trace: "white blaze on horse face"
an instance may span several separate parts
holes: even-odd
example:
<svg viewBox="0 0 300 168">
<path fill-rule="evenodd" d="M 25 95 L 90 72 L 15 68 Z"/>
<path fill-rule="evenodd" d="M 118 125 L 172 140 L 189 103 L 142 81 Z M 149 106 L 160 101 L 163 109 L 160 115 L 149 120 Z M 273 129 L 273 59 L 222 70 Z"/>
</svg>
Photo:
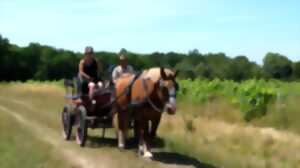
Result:
<svg viewBox="0 0 300 168">
<path fill-rule="evenodd" d="M 176 89 L 173 87 L 172 87 L 168 89 L 169 93 L 169 102 L 167 104 L 168 112 L 171 113 L 175 113 L 176 111 L 176 99 L 175 95 L 176 93 Z"/>
<path fill-rule="evenodd" d="M 175 97 L 176 91 L 174 87 L 173 86 L 170 90 L 169 88 L 169 93 L 170 97 L 169 98 L 169 103 L 176 105 L 176 98 Z"/>
</svg>

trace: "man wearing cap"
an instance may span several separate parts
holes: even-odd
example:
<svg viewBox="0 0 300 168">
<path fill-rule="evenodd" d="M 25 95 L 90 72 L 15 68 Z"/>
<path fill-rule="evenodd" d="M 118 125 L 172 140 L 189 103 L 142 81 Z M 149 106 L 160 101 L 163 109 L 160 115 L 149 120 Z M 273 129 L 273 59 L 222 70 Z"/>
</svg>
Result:
<svg viewBox="0 0 300 168">
<path fill-rule="evenodd" d="M 128 60 L 126 56 L 122 52 L 119 56 L 119 65 L 115 67 L 112 73 L 112 79 L 113 83 L 116 83 L 117 79 L 123 75 L 129 75 L 134 74 L 134 70 L 132 66 L 128 65 Z"/>
<path fill-rule="evenodd" d="M 85 94 L 89 93 L 90 97 L 92 97 L 93 90 L 95 86 L 95 83 L 97 83 L 101 88 L 102 84 L 98 75 L 99 67 L 98 68 L 98 63 L 94 56 L 93 48 L 89 46 L 85 48 L 85 51 L 84 58 L 80 60 L 79 67 L 79 76 L 78 74 L 81 84 L 81 91 L 84 95 Z"/>
</svg>

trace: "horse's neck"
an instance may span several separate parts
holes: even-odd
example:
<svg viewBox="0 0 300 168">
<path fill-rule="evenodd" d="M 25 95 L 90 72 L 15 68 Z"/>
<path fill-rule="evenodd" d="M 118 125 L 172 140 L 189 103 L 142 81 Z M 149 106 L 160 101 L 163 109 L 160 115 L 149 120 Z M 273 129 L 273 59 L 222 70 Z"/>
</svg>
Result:
<svg viewBox="0 0 300 168">
<path fill-rule="evenodd" d="M 148 69 L 150 70 L 145 70 L 142 75 L 143 78 L 145 79 L 149 79 L 155 83 L 157 83 L 159 80 L 161 76 L 160 77 L 160 73 L 159 69 Z"/>
<path fill-rule="evenodd" d="M 147 95 L 155 104 L 160 106 L 164 104 L 163 99 L 163 98 L 158 95 L 164 96 L 162 92 L 156 84 L 158 83 L 154 83 L 152 80 L 148 79 L 146 83 L 144 84 L 147 85 Z"/>
</svg>

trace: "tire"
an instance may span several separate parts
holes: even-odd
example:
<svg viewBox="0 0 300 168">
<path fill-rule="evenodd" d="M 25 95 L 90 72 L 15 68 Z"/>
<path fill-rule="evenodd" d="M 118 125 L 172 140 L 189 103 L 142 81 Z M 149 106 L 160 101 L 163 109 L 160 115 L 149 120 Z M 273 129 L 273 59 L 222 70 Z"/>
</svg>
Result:
<svg viewBox="0 0 300 168">
<path fill-rule="evenodd" d="M 78 144 L 82 147 L 86 146 L 85 145 L 85 144 L 87 137 L 87 122 L 86 118 L 87 112 L 85 107 L 83 106 L 79 106 L 78 109 L 79 120 L 79 124 L 77 129 L 76 140 Z"/>
<path fill-rule="evenodd" d="M 63 133 L 63 138 L 68 141 L 69 140 L 70 140 L 72 132 L 72 120 L 71 107 L 68 105 L 66 105 L 63 110 L 62 112 L 61 119 L 62 117 Z"/>
</svg>

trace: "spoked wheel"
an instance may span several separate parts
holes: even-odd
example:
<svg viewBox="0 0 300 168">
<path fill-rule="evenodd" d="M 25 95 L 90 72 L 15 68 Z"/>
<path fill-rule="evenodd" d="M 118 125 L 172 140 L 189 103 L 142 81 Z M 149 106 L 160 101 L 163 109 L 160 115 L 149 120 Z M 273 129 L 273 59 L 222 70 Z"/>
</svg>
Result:
<svg viewBox="0 0 300 168">
<path fill-rule="evenodd" d="M 66 105 L 63 110 L 62 112 L 62 116 L 60 117 L 62 117 L 63 133 L 63 138 L 66 140 L 70 140 L 72 132 L 72 115 L 71 110 L 72 110 L 70 105 Z"/>
<path fill-rule="evenodd" d="M 78 118 L 79 122 L 77 130 L 76 139 L 77 143 L 82 147 L 86 145 L 85 144 L 87 137 L 87 123 L 86 118 L 87 112 L 85 107 L 83 106 L 79 106 L 78 109 Z"/>
</svg>

